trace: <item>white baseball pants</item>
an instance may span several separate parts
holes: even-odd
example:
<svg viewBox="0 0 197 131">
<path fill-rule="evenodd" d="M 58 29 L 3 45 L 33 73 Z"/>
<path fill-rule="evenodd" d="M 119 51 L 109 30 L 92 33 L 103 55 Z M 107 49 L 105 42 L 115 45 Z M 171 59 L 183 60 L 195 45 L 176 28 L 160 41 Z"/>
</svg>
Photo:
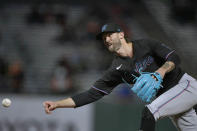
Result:
<svg viewBox="0 0 197 131">
<path fill-rule="evenodd" d="M 173 122 L 179 131 L 197 131 L 197 116 L 195 111 L 193 108 L 193 106 L 197 105 L 197 80 L 192 77 L 186 73 L 185 73 L 177 85 L 172 88 L 154 100 L 151 104 L 147 105 L 147 106 L 153 115 L 156 121 L 161 118 L 164 117 L 170 117 Z"/>
</svg>

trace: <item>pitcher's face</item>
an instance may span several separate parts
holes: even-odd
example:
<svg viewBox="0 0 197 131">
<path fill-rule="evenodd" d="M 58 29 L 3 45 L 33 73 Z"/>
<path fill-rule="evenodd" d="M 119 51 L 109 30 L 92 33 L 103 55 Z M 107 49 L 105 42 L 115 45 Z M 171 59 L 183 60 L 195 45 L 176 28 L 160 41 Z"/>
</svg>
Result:
<svg viewBox="0 0 197 131">
<path fill-rule="evenodd" d="M 119 33 L 115 33 L 117 32 L 113 33 L 107 33 L 103 34 L 102 38 L 104 42 L 104 43 L 110 52 L 116 52 L 120 49 L 121 45 L 121 42 L 119 37 Z"/>
</svg>

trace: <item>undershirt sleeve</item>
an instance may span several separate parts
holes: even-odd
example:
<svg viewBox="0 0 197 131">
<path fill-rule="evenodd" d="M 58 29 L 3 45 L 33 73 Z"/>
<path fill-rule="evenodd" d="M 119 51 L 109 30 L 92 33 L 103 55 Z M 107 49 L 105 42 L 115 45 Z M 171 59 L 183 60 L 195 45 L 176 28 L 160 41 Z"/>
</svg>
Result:
<svg viewBox="0 0 197 131">
<path fill-rule="evenodd" d="M 102 98 L 105 94 L 100 91 L 93 89 L 95 88 L 90 88 L 90 89 L 86 91 L 79 94 L 75 95 L 71 97 L 75 103 L 76 105 L 76 107 L 78 107 L 94 102 Z"/>
<path fill-rule="evenodd" d="M 92 88 L 82 93 L 75 95 L 72 97 L 71 97 L 74 101 L 76 105 L 76 107 L 79 107 L 96 101 L 100 99 L 104 96 L 110 94 L 115 87 L 120 83 L 121 83 L 121 79 L 122 80 L 119 73 L 118 72 L 111 69 L 107 70 L 104 75 L 93 84 Z"/>
<path fill-rule="evenodd" d="M 116 67 L 113 60 L 111 67 L 104 73 L 104 74 L 101 78 L 96 81 L 95 82 L 92 87 L 88 90 L 82 93 L 75 95 L 71 97 L 74 101 L 76 105 L 76 107 L 79 107 L 96 101 L 100 99 L 104 96 L 110 94 L 115 87 L 122 82 L 121 75 L 119 71 L 114 68 L 114 66 Z"/>
</svg>

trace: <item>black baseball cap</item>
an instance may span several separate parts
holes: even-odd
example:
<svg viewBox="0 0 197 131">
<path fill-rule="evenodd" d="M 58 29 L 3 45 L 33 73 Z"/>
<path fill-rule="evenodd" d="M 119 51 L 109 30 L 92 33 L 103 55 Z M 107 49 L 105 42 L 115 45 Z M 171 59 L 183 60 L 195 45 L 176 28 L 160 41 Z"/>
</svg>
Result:
<svg viewBox="0 0 197 131">
<path fill-rule="evenodd" d="M 117 32 L 122 32 L 123 31 L 121 27 L 119 25 L 112 23 L 108 23 L 110 24 L 106 24 L 102 26 L 101 31 L 101 32 L 96 35 L 96 39 L 98 40 L 102 40 L 102 36 L 104 32 L 105 33 L 112 32 L 110 33 Z"/>
</svg>

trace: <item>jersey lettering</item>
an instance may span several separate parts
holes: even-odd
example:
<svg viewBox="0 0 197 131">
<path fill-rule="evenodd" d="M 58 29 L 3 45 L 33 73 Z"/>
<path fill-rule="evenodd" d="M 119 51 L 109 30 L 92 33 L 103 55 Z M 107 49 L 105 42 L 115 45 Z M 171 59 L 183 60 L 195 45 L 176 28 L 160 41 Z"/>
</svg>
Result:
<svg viewBox="0 0 197 131">
<path fill-rule="evenodd" d="M 146 66 L 148 66 L 154 62 L 154 58 L 151 56 L 146 57 L 144 60 L 137 62 L 136 61 L 135 67 L 136 65 L 135 72 L 138 72 L 138 74 L 140 70 L 143 71 L 148 67 Z"/>
</svg>

